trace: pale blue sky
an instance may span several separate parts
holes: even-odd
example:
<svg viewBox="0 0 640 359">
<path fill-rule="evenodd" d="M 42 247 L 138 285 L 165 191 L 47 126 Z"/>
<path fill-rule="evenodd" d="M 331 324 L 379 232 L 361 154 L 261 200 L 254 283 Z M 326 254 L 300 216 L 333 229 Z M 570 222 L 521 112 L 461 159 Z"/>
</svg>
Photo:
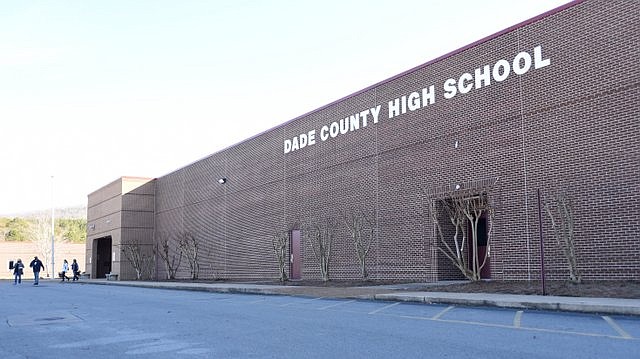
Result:
<svg viewBox="0 0 640 359">
<path fill-rule="evenodd" d="M 123 175 L 158 177 L 314 109 L 477 40 L 568 2 L 564 0 L 511 1 L 402 0 L 378 1 L 366 0 L 286 1 L 204 1 L 112 0 L 42 1 L 0 1 L 0 131 L 2 138 L 0 189 L 0 215 L 50 208 L 53 176 L 53 200 L 57 207 L 86 203 L 86 195 Z"/>
</svg>

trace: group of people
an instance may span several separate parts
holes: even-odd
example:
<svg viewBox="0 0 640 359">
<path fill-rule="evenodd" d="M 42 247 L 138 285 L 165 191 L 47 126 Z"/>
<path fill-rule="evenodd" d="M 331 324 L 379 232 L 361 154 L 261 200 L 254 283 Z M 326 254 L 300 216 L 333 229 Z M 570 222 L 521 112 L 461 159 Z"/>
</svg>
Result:
<svg viewBox="0 0 640 359">
<path fill-rule="evenodd" d="M 36 255 L 29 265 L 32 269 L 34 274 L 34 285 L 39 285 L 40 271 L 45 269 L 44 264 Z M 14 285 L 20 284 L 22 276 L 24 272 L 25 267 L 21 259 L 17 259 L 17 260 L 13 265 Z M 70 279 L 66 274 L 69 270 L 69 266 L 68 261 L 64 259 L 60 276 L 63 283 L 66 278 L 68 282 Z M 71 269 L 73 273 L 73 281 L 79 280 L 79 266 L 75 258 L 72 263 L 71 265 Z"/>
<path fill-rule="evenodd" d="M 68 281 L 71 279 L 65 275 L 69 270 L 69 266 L 68 261 L 64 258 L 62 269 L 60 276 L 62 280 L 63 283 L 65 279 Z M 75 281 L 79 279 L 79 266 L 75 258 L 71 264 L 71 268 L 73 273 L 73 281 Z"/>
</svg>

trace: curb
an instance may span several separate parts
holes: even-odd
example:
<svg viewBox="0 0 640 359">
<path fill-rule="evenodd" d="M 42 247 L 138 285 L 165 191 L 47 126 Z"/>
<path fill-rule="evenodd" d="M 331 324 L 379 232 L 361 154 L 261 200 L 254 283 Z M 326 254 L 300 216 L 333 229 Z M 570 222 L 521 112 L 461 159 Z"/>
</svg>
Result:
<svg viewBox="0 0 640 359">
<path fill-rule="evenodd" d="M 479 306 L 518 309 L 525 309 L 559 311 L 575 312 L 599 314 L 640 316 L 640 300 L 626 299 L 615 299 L 615 301 L 624 303 L 614 304 L 598 303 L 596 298 L 568 297 L 554 297 L 522 296 L 519 298 L 508 300 L 500 298 L 475 298 L 465 297 L 466 293 L 461 293 L 458 297 L 446 296 L 442 296 L 436 293 L 422 294 L 415 294 L 393 293 L 391 294 L 378 294 L 373 296 L 375 300 L 410 302 L 433 304 L 450 304 L 466 306 Z"/>
<path fill-rule="evenodd" d="M 433 304 L 448 304 L 464 306 L 472 306 L 540 310 L 575 312 L 608 315 L 623 315 L 640 316 L 640 299 L 634 299 L 543 296 L 493 294 L 485 293 L 458 293 L 436 292 L 399 292 L 380 294 L 346 296 L 350 298 L 364 300 L 406 302 Z M 157 289 L 182 290 L 219 293 L 292 296 L 297 297 L 308 297 L 308 295 L 287 293 L 281 289 L 292 287 L 256 285 L 237 286 L 233 285 L 194 285 L 183 283 L 164 284 L 159 282 L 141 282 L 91 281 L 82 284 L 129 286 Z"/>
</svg>

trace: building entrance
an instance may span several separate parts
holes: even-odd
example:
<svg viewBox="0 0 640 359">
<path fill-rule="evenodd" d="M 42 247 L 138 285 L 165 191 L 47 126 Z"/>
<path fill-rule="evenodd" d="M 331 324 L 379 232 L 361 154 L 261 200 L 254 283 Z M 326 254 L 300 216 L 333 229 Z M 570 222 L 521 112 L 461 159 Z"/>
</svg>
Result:
<svg viewBox="0 0 640 359">
<path fill-rule="evenodd" d="M 301 230 L 292 230 L 290 233 L 290 279 L 301 279 L 301 265 L 302 261 L 301 252 Z"/>
<path fill-rule="evenodd" d="M 482 264 L 484 260 L 487 253 L 488 241 L 488 234 L 487 219 L 484 215 L 478 220 L 477 231 L 477 249 L 478 255 L 477 257 L 480 264 Z M 491 278 L 490 261 L 490 257 L 487 256 L 485 265 L 481 268 L 480 273 L 480 277 L 483 279 L 487 279 Z M 473 239 L 471 230 L 470 228 L 468 233 L 469 243 L 469 259 L 468 261 L 470 267 L 473 262 L 473 247 L 471 243 Z"/>
<path fill-rule="evenodd" d="M 106 278 L 106 273 L 111 273 L 112 253 L 112 239 L 110 235 L 106 237 L 100 238 L 94 240 L 93 248 L 95 248 L 95 257 L 96 259 L 94 264 L 95 268 L 95 278 Z"/>
</svg>

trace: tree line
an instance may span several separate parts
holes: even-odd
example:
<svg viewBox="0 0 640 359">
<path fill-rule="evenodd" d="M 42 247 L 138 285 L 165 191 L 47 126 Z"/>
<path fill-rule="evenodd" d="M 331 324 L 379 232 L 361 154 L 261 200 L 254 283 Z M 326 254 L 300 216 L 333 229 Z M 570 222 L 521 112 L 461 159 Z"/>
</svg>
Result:
<svg viewBox="0 0 640 359">
<path fill-rule="evenodd" d="M 50 218 L 42 216 L 27 218 L 20 217 L 6 218 L 0 218 L 0 239 L 13 242 L 36 242 L 42 238 L 48 238 L 50 241 L 50 233 L 51 227 Z M 54 231 L 56 241 L 60 241 L 72 243 L 86 243 L 86 231 L 87 223 L 85 218 L 59 218 L 55 220 Z"/>
</svg>

